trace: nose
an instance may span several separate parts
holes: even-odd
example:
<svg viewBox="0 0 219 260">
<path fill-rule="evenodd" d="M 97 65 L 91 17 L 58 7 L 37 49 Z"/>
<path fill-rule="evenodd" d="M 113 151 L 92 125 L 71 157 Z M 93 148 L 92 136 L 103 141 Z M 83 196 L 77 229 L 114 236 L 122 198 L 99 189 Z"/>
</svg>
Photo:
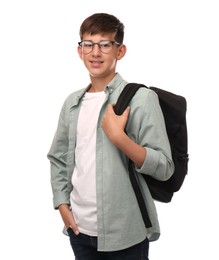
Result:
<svg viewBox="0 0 219 260">
<path fill-rule="evenodd" d="M 93 53 L 93 55 L 99 55 L 101 51 L 100 50 L 98 43 L 94 43 L 92 51 Z"/>
</svg>

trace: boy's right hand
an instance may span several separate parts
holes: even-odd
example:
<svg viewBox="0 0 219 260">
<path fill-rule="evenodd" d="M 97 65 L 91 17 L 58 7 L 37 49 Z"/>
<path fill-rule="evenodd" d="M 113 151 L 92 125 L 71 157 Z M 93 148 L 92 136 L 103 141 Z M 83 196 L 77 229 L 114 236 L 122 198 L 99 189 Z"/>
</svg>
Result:
<svg viewBox="0 0 219 260">
<path fill-rule="evenodd" d="M 71 210 L 69 205 L 67 204 L 61 204 L 59 207 L 59 211 L 60 213 L 66 228 L 69 229 L 67 228 L 71 227 L 73 231 L 74 232 L 76 236 L 77 235 L 79 234 L 79 230 L 76 224 Z"/>
</svg>

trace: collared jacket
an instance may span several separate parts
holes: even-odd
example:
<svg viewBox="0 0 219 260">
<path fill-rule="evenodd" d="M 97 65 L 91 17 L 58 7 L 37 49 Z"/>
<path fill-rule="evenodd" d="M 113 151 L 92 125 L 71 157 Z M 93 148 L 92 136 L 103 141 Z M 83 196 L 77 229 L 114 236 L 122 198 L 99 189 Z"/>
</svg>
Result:
<svg viewBox="0 0 219 260">
<path fill-rule="evenodd" d="M 160 230 L 156 208 L 154 201 L 151 196 L 146 183 L 141 175 L 145 174 L 149 175 L 159 180 L 167 180 L 173 174 L 174 166 L 172 160 L 170 147 L 167 135 L 163 116 L 156 93 L 149 89 L 141 88 L 137 91 L 130 104 L 130 112 L 126 128 L 127 133 L 131 139 L 146 149 L 146 158 L 141 168 L 136 168 L 136 175 L 141 188 L 152 225 L 152 228 L 146 228 L 142 218 L 134 192 L 129 178 L 128 169 L 128 159 L 118 148 L 113 145 L 103 131 L 101 125 L 104 114 L 109 103 L 115 104 L 119 95 L 127 82 L 117 73 L 113 80 L 105 87 L 106 96 L 106 100 L 100 111 L 97 127 L 96 150 L 96 187 L 97 209 L 98 237 L 98 251 L 112 251 L 124 249 L 141 242 L 147 237 L 150 241 L 154 241 L 158 239 L 160 234 Z M 60 204 L 70 204 L 70 194 L 73 188 L 71 180 L 75 164 L 75 159 L 76 133 L 78 117 L 81 105 L 81 100 L 87 89 L 86 88 L 75 92 L 68 96 L 62 107 L 57 128 L 48 156 L 51 166 L 51 182 L 53 194 L 53 200 L 54 208 L 57 209 Z"/>
</svg>

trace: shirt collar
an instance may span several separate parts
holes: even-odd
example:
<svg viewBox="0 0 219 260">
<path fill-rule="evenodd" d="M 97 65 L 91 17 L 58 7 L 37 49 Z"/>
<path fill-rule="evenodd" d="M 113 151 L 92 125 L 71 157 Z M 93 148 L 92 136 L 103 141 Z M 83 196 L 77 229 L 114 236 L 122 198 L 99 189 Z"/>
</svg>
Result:
<svg viewBox="0 0 219 260">
<path fill-rule="evenodd" d="M 116 73 L 115 77 L 107 84 L 106 89 L 108 89 L 108 90 L 110 94 L 124 81 L 122 77 L 121 77 L 119 73 Z"/>
<path fill-rule="evenodd" d="M 105 89 L 105 92 L 109 92 L 107 93 L 112 94 L 115 89 L 123 82 L 124 82 L 124 81 L 120 74 L 118 73 L 116 73 L 115 77 L 108 83 Z M 89 88 L 90 88 L 91 84 L 91 82 L 87 87 L 81 90 L 77 91 L 77 94 L 71 105 L 71 107 L 76 106 L 74 105 L 78 105 L 79 102 Z"/>
</svg>

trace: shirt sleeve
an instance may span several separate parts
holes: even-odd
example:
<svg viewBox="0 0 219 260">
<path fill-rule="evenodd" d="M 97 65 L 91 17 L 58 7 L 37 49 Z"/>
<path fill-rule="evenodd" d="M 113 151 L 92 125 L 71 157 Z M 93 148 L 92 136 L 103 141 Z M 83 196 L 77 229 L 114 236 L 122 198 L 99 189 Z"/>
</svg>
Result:
<svg viewBox="0 0 219 260">
<path fill-rule="evenodd" d="M 68 117 L 67 113 L 66 104 L 64 104 L 61 111 L 59 118 L 57 129 L 53 139 L 52 144 L 48 153 L 47 156 L 50 162 L 51 185 L 52 187 L 54 208 L 57 209 L 60 204 L 70 204 L 70 199 L 68 189 L 68 181 L 67 164 L 68 144 L 69 146 L 68 138 L 68 134 L 66 124 L 66 118 Z"/>
<path fill-rule="evenodd" d="M 149 175 L 154 178 L 160 180 L 166 180 L 170 178 L 174 171 L 174 164 L 172 160 L 171 151 L 169 141 L 166 130 L 165 122 L 161 108 L 159 104 L 159 100 L 157 95 L 154 91 L 146 89 L 141 89 L 136 93 L 137 95 L 135 101 L 138 105 L 134 107 L 135 126 L 138 125 L 137 130 L 139 131 L 135 133 L 136 142 L 146 149 L 146 156 L 143 164 L 141 168 L 135 168 L 138 172 Z"/>
</svg>

